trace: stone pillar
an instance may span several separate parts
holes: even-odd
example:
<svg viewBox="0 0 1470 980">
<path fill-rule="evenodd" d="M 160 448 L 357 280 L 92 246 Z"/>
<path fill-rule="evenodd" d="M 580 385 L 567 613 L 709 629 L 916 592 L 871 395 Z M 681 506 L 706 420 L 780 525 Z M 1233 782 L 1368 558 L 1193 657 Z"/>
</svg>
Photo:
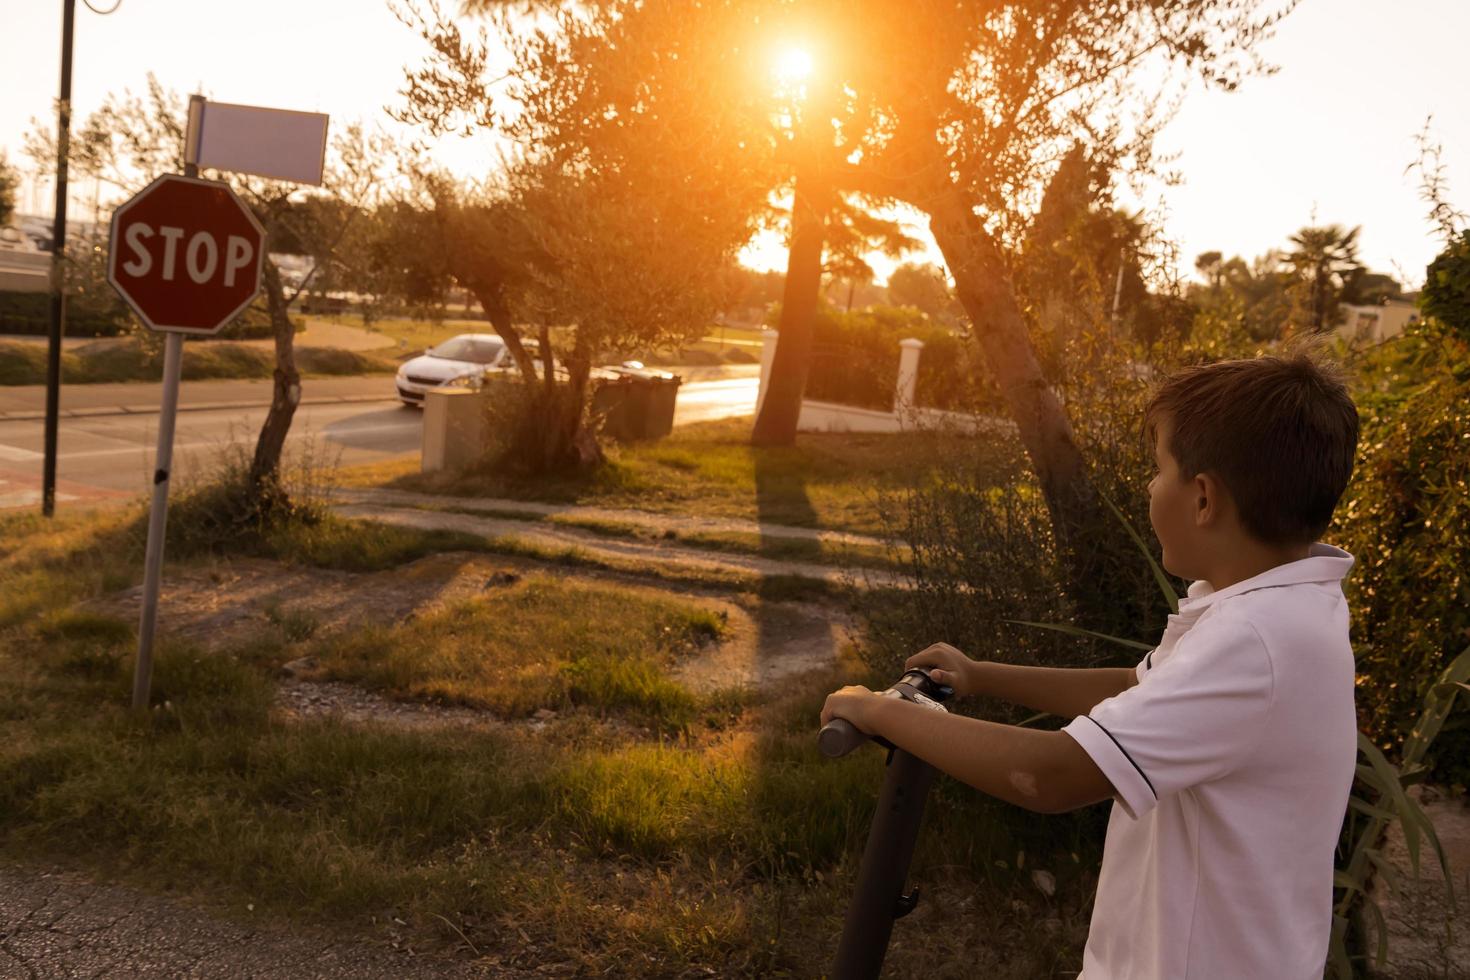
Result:
<svg viewBox="0 0 1470 980">
<path fill-rule="evenodd" d="M 924 343 L 914 337 L 900 341 L 901 353 L 893 408 L 894 414 L 900 414 L 913 409 L 919 362 Z"/>
<path fill-rule="evenodd" d="M 464 469 L 479 460 L 485 451 L 485 407 L 488 391 L 459 387 L 442 387 L 426 391 L 424 404 L 421 467 L 423 472 Z"/>
<path fill-rule="evenodd" d="M 765 395 L 775 355 L 779 332 L 769 328 L 762 328 L 762 347 L 756 414 L 758 417 Z"/>
</svg>

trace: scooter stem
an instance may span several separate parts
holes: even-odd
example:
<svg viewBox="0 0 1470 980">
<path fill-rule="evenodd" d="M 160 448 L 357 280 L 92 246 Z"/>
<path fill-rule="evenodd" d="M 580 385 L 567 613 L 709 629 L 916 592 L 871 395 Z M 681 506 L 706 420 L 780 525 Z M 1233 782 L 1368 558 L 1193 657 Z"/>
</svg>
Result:
<svg viewBox="0 0 1470 980">
<path fill-rule="evenodd" d="M 879 976 L 895 920 L 910 911 L 917 898 L 917 888 L 911 897 L 902 894 L 921 823 L 926 797 L 936 770 L 918 758 L 896 747 L 888 753 L 886 774 L 863 855 L 854 897 L 849 907 L 834 966 L 834 980 L 873 980 Z"/>
</svg>

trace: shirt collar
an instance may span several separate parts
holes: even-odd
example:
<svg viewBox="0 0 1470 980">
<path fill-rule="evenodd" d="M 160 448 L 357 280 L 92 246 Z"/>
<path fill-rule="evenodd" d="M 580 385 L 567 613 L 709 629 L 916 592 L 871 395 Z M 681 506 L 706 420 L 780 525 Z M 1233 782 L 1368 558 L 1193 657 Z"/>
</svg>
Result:
<svg viewBox="0 0 1470 980">
<path fill-rule="evenodd" d="M 1302 584 L 1339 582 L 1346 576 L 1354 563 L 1354 557 L 1341 549 L 1317 542 L 1310 547 L 1308 557 L 1276 566 L 1257 575 L 1217 591 L 1203 580 L 1193 582 L 1188 589 L 1187 597 L 1180 598 L 1180 613 L 1198 614 L 1213 603 L 1254 590 Z"/>
</svg>

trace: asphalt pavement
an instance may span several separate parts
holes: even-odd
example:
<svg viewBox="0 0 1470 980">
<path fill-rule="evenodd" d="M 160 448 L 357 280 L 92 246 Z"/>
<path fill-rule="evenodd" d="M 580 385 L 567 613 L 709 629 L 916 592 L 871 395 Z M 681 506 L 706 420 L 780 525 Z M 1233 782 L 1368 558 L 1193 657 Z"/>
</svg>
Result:
<svg viewBox="0 0 1470 980">
<path fill-rule="evenodd" d="M 94 502 L 133 497 L 148 490 L 153 470 L 160 390 L 157 384 L 64 385 L 58 434 L 58 499 L 60 503 Z M 417 457 L 422 443 L 422 412 L 401 405 L 392 394 L 392 377 L 306 379 L 290 439 L 290 451 L 312 451 L 320 462 L 336 465 L 351 465 Z M 250 450 L 270 404 L 269 381 L 207 381 L 182 384 L 174 447 L 174 484 L 207 476 L 227 452 Z M 44 388 L 0 388 L 0 508 L 38 505 L 42 465 Z M 676 405 L 675 425 L 753 413 L 758 381 L 752 369 L 741 376 L 683 384 Z"/>
</svg>

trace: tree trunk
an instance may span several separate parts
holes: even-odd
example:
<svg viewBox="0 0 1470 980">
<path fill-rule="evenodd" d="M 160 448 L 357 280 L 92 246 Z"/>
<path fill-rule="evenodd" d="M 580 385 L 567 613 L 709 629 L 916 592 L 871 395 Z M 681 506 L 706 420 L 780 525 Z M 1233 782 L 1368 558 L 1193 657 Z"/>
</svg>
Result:
<svg viewBox="0 0 1470 980">
<path fill-rule="evenodd" d="M 528 388 L 535 388 L 537 377 L 532 357 L 523 344 L 519 332 L 514 327 L 509 307 L 497 289 L 477 283 L 465 283 L 480 304 L 487 317 L 499 336 L 504 340 Z"/>
<path fill-rule="evenodd" d="M 257 505 L 263 510 L 284 497 L 280 482 L 280 464 L 285 443 L 301 396 L 300 377 L 294 362 L 294 328 L 290 320 L 279 272 L 272 261 L 263 262 L 267 305 L 273 329 L 276 359 L 271 404 L 258 438 L 250 472 L 250 479 Z"/>
<path fill-rule="evenodd" d="M 998 248 L 967 204 L 955 193 L 947 193 L 936 202 L 931 214 L 931 230 L 955 281 L 958 298 L 975 326 L 974 333 L 993 377 L 997 380 L 1042 490 L 1078 611 L 1090 629 L 1117 628 L 1120 618 L 1134 615 L 1132 610 L 1117 610 L 1115 602 L 1105 601 L 1092 586 L 1107 571 L 1106 556 L 1114 552 L 1124 533 L 1093 489 L 1085 460 L 1076 442 L 1064 408 L 1041 374 L 1009 274 Z"/>
<path fill-rule="evenodd" d="M 588 469 L 599 465 L 606 460 L 593 427 L 587 425 L 587 403 L 590 387 L 591 354 L 581 346 L 580 340 L 571 355 L 563 359 L 569 375 L 562 411 L 559 433 L 561 443 L 559 450 L 564 463 L 576 469 Z"/>
<path fill-rule="evenodd" d="M 820 291 L 826 216 L 830 191 L 809 172 L 798 176 L 795 186 L 793 208 L 793 232 L 784 287 L 776 351 L 751 440 L 754 445 L 787 446 L 794 444 L 811 357 L 813 324 Z"/>
</svg>

